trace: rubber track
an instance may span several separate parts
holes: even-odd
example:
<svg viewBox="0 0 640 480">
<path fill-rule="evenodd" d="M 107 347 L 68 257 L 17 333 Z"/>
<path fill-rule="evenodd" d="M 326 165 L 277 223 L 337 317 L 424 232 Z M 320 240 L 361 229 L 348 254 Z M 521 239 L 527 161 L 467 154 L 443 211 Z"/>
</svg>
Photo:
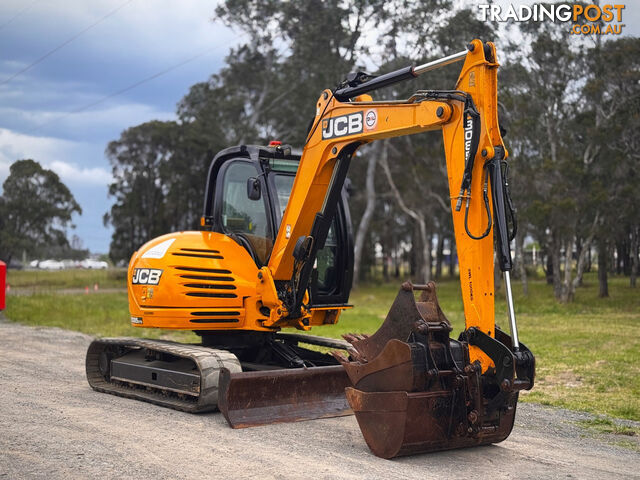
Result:
<svg viewBox="0 0 640 480">
<path fill-rule="evenodd" d="M 188 345 L 172 342 L 123 337 L 124 338 L 106 338 L 94 340 L 88 348 L 86 359 L 86 373 L 88 382 L 94 390 L 119 396 L 144 401 L 165 407 L 192 413 L 212 411 L 217 409 L 218 401 L 218 386 L 219 372 L 221 368 L 226 368 L 233 372 L 241 372 L 241 367 L 237 358 L 231 352 L 194 345 Z M 164 394 L 160 388 L 157 390 L 127 386 L 120 383 L 112 383 L 103 376 L 99 369 L 99 356 L 106 349 L 114 349 L 118 347 L 133 348 L 138 347 L 157 351 L 192 360 L 196 365 L 200 373 L 200 395 L 196 398 L 185 395 L 181 397 L 172 393 Z"/>
</svg>

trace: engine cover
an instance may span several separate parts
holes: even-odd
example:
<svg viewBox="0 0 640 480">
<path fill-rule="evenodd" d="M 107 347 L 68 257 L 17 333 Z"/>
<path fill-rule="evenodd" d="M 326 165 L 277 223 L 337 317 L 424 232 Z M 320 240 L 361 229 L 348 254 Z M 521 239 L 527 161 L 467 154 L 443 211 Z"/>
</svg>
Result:
<svg viewBox="0 0 640 480">
<path fill-rule="evenodd" d="M 260 311 L 261 303 L 256 291 L 258 268 L 246 249 L 227 236 L 216 232 L 185 231 L 163 235 L 143 245 L 131 258 L 128 269 L 128 295 L 132 326 L 172 329 L 199 330 L 271 330 L 261 326 L 261 322 L 267 319 Z"/>
</svg>

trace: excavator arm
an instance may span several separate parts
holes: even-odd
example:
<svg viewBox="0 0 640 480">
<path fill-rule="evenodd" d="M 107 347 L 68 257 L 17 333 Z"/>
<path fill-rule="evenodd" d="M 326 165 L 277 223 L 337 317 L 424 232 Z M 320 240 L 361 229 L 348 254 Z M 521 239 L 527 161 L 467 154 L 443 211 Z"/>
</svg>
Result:
<svg viewBox="0 0 640 480">
<path fill-rule="evenodd" d="M 494 247 L 493 230 L 497 231 L 500 262 L 506 273 L 511 267 L 501 166 L 508 155 L 501 136 L 498 121 L 497 90 L 497 62 L 494 44 L 473 40 L 465 51 L 425 65 L 406 68 L 334 91 L 325 90 L 317 101 L 315 118 L 304 149 L 300 165 L 264 277 L 272 277 L 279 297 L 271 296 L 281 313 L 270 320 L 275 324 L 282 324 L 292 319 L 300 319 L 309 314 L 304 307 L 307 287 L 318 250 L 323 246 L 352 157 L 359 146 L 377 140 L 441 129 L 443 135 L 465 315 L 467 329 L 473 327 L 490 336 L 495 337 L 493 255 Z M 464 61 L 455 90 L 444 91 L 432 90 L 419 91 L 406 101 L 373 101 L 367 92 L 415 77 L 426 72 L 457 61 Z M 480 360 L 484 371 L 492 365 L 492 360 L 476 347 L 471 347 L 472 361 Z M 517 333 L 511 298 L 509 298 L 512 335 L 517 344 Z M 494 191 L 499 202 L 494 226 Z"/>
</svg>

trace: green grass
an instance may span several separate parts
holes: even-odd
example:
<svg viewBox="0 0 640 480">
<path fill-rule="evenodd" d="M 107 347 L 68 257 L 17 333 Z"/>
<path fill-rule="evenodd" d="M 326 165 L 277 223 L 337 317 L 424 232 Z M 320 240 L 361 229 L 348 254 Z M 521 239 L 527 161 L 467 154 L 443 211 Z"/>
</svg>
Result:
<svg viewBox="0 0 640 480">
<path fill-rule="evenodd" d="M 601 433 L 630 436 L 632 437 L 640 435 L 640 428 L 638 427 L 626 425 L 616 422 L 608 418 L 599 417 L 578 422 L 582 426 L 591 429 Z"/>
<path fill-rule="evenodd" d="M 578 426 L 593 434 L 594 436 L 603 438 L 607 443 L 635 451 L 640 452 L 640 427 L 636 424 L 622 420 L 617 420 L 600 416 L 576 422 Z"/>
<path fill-rule="evenodd" d="M 61 289 L 85 288 L 87 285 L 91 290 L 96 283 L 101 288 L 126 288 L 126 268 L 114 268 L 116 269 L 96 270 L 74 269 L 55 271 L 31 270 L 8 270 L 7 275 L 7 282 L 12 288 L 19 289 L 27 289 L 33 292 L 38 292 Z"/>
<path fill-rule="evenodd" d="M 575 303 L 563 305 L 556 302 L 551 288 L 541 280 L 531 281 L 529 297 L 523 297 L 519 283 L 514 284 L 515 302 L 521 340 L 531 349 L 536 357 L 537 371 L 536 385 L 531 392 L 522 392 L 522 400 L 640 421 L 640 295 L 640 289 L 631 289 L 626 278 L 611 278 L 610 283 L 610 298 L 597 299 L 598 284 L 594 273 L 585 276 L 585 286 L 577 290 Z M 12 320 L 31 325 L 55 326 L 102 336 L 140 336 L 170 338 L 180 341 L 194 341 L 197 337 L 192 333 L 133 328 L 129 325 L 126 293 L 61 295 L 50 292 L 32 295 L 12 295 L 7 298 L 7 316 Z M 399 284 L 365 285 L 352 292 L 351 302 L 357 307 L 345 312 L 337 325 L 313 328 L 312 334 L 338 338 L 344 333 L 373 333 L 383 320 L 399 288 Z M 452 323 L 456 335 L 464 326 L 459 282 L 455 279 L 439 282 L 437 292 L 443 310 Z M 38 272 L 49 284 L 71 289 L 86 280 L 78 271 L 65 272 Z M 496 322 L 507 329 L 507 318 L 502 289 L 497 295 Z M 12 272 L 23 276 L 20 280 L 25 287 L 36 283 L 27 274 L 32 272 Z M 88 272 L 107 276 L 110 272 Z"/>
<path fill-rule="evenodd" d="M 32 295 L 11 295 L 7 297 L 7 306 L 5 314 L 9 319 L 28 325 L 37 326 L 57 327 L 81 332 L 92 335 L 104 337 L 119 336 L 127 336 L 171 339 L 177 341 L 193 342 L 198 340 L 197 336 L 191 332 L 175 331 L 132 327 L 129 322 L 128 302 L 126 293 L 70 294 L 41 293 Z"/>
</svg>

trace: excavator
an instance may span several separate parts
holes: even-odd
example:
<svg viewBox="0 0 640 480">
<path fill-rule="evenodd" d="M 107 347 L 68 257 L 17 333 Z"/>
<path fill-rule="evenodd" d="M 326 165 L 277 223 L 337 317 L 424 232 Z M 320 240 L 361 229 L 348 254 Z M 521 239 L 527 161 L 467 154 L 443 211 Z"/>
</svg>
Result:
<svg viewBox="0 0 640 480">
<path fill-rule="evenodd" d="M 519 339 L 509 275 L 512 265 L 509 243 L 515 231 L 515 218 L 506 177 L 508 155 L 498 120 L 497 83 L 498 65 L 495 44 L 475 39 L 461 52 L 418 66 L 409 66 L 377 77 L 361 72 L 351 74 L 338 87 L 321 92 L 302 153 L 275 141 L 266 146 L 241 145 L 220 151 L 210 163 L 200 230 L 170 233 L 149 241 L 133 254 L 128 267 L 128 297 L 132 327 L 195 331 L 202 339 L 198 345 L 137 338 L 105 338 L 93 340 L 86 354 L 86 375 L 93 389 L 189 412 L 221 411 L 232 428 L 354 414 L 367 444 L 374 454 L 383 458 L 500 442 L 508 437 L 513 426 L 519 392 L 534 387 L 535 357 Z M 350 164 L 360 146 L 379 140 L 440 129 L 443 136 L 466 328 L 457 339 L 451 337 L 452 327 L 438 303 L 435 284 L 403 283 L 384 322 L 373 335 L 351 334 L 340 340 L 305 334 L 314 326 L 335 324 L 344 310 L 353 308 L 348 302 L 353 272 L 353 243 L 345 183 Z M 406 100 L 374 100 L 369 93 L 457 62 L 464 62 L 454 90 L 419 90 Z M 494 254 L 504 275 L 509 334 L 495 325 Z"/>
</svg>

